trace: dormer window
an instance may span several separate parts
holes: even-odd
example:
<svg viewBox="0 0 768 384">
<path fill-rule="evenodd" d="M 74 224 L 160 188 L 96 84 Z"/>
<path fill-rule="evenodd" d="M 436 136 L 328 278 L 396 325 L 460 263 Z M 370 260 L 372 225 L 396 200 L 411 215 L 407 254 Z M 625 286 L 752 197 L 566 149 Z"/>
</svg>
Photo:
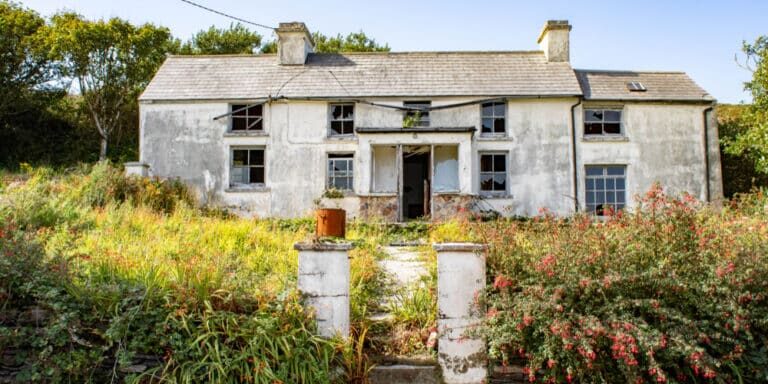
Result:
<svg viewBox="0 0 768 384">
<path fill-rule="evenodd" d="M 230 106 L 231 118 L 231 131 L 235 132 L 254 131 L 263 131 L 263 104 L 249 105 L 240 105 L 234 104 Z"/>
<path fill-rule="evenodd" d="M 601 135 L 621 135 L 622 131 L 621 127 L 622 111 L 619 109 L 585 109 L 584 126 L 584 134 L 588 136 Z"/>
<path fill-rule="evenodd" d="M 404 108 L 410 108 L 404 113 L 403 126 L 407 128 L 420 127 L 429 127 L 430 121 L 429 109 L 431 106 L 431 101 L 407 101 L 403 103 Z"/>
</svg>

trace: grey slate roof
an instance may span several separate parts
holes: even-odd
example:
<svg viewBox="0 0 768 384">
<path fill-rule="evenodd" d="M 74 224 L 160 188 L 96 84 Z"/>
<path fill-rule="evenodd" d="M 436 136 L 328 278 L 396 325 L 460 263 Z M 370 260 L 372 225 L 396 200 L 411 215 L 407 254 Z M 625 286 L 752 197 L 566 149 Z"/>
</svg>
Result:
<svg viewBox="0 0 768 384">
<path fill-rule="evenodd" d="M 647 72 L 625 71 L 575 70 L 576 74 L 583 91 L 583 95 L 586 100 L 650 100 L 673 101 L 715 101 L 712 97 L 683 72 Z M 643 84 L 647 90 L 643 92 L 630 92 L 627 87 L 627 83 L 635 81 Z"/>
<path fill-rule="evenodd" d="M 306 66 L 280 66 L 275 55 L 172 56 L 167 59 L 139 99 L 144 100 L 178 100 L 255 99 L 280 96 L 293 97 L 365 97 L 388 96 L 421 97 L 450 96 L 580 96 L 582 92 L 574 72 L 568 63 L 548 63 L 542 51 L 525 52 L 424 52 L 388 53 L 310 54 Z"/>
</svg>

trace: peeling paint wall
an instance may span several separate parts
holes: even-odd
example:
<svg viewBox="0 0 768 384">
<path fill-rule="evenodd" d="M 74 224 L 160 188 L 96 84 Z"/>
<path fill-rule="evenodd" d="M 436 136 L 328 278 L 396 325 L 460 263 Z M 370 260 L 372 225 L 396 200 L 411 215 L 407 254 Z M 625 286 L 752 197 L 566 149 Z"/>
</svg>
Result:
<svg viewBox="0 0 768 384">
<path fill-rule="evenodd" d="M 370 211 L 367 197 L 396 192 L 397 175 L 394 149 L 380 153 L 381 146 L 418 145 L 452 146 L 450 157 L 441 148 L 434 152 L 435 186 L 454 183 L 459 195 L 479 196 L 479 155 L 484 152 L 502 152 L 508 155 L 507 195 L 480 199 L 475 204 L 482 209 L 493 209 L 505 215 L 535 215 L 543 206 L 563 216 L 574 211 L 572 151 L 571 146 L 571 106 L 578 102 L 577 98 L 555 99 L 512 99 L 507 104 L 507 137 L 481 138 L 478 133 L 433 133 L 361 134 L 344 139 L 328 137 L 328 101 L 279 101 L 264 105 L 264 133 L 254 135 L 232 134 L 229 130 L 229 119 L 212 120 L 216 116 L 229 112 L 229 101 L 142 103 L 140 107 L 140 160 L 150 165 L 149 175 L 180 179 L 192 185 L 202 200 L 229 207 L 242 214 L 258 216 L 294 217 L 309 215 L 326 186 L 326 158 L 329 153 L 354 153 L 354 193 L 342 202 L 352 216 L 358 215 L 361 203 Z M 649 188 L 654 181 L 659 181 L 673 192 L 687 191 L 705 199 L 704 132 L 703 105 L 673 105 L 630 103 L 625 105 L 623 115 L 626 138 L 621 141 L 596 141 L 582 138 L 582 106 L 576 109 L 579 202 L 584 205 L 584 166 L 590 164 L 627 164 L 628 198 Z M 232 147 L 260 147 L 265 149 L 265 187 L 242 191 L 228 188 Z M 402 127 L 402 111 L 357 103 L 355 107 L 355 125 L 359 127 Z M 430 111 L 431 127 L 480 126 L 480 105 Z M 711 173 L 710 187 L 713 198 L 719 194 L 719 159 L 710 157 Z M 483 99 L 479 98 L 432 98 L 433 106 Z M 370 99 L 371 102 L 401 106 L 404 99 Z M 710 128 L 710 154 L 716 153 L 716 125 Z M 371 173 L 378 169 L 385 170 L 376 181 Z M 443 160 L 446 156 L 458 160 L 454 163 Z"/>
</svg>

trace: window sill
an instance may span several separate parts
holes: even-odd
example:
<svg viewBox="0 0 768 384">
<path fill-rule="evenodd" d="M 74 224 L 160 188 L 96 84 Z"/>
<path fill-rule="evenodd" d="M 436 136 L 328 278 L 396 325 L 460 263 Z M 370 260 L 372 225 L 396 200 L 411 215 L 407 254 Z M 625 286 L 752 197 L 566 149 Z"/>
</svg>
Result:
<svg viewBox="0 0 768 384">
<path fill-rule="evenodd" d="M 482 135 L 477 136 L 477 140 L 480 141 L 510 141 L 513 139 L 505 134 L 496 135 L 484 134 L 486 135 L 480 134 Z"/>
<path fill-rule="evenodd" d="M 629 137 L 622 135 L 586 135 L 582 137 L 582 141 L 587 142 L 629 142 Z"/>
<path fill-rule="evenodd" d="M 434 190 L 433 195 L 455 195 L 459 195 L 462 193 L 458 190 L 447 190 L 443 191 L 435 191 Z"/>
<path fill-rule="evenodd" d="M 336 142 L 357 142 L 358 140 L 356 136 L 354 135 L 340 135 L 338 136 L 328 136 L 324 139 L 327 141 Z"/>
<path fill-rule="evenodd" d="M 237 132 L 229 131 L 225 133 L 224 132 L 224 137 L 265 137 L 270 135 L 265 131 L 241 131 Z"/>
<path fill-rule="evenodd" d="M 479 195 L 480 198 L 485 199 L 510 199 L 514 197 L 510 194 L 505 193 L 501 194 L 492 194 L 482 193 L 482 191 Z"/>
<path fill-rule="evenodd" d="M 245 185 L 240 186 L 233 186 L 226 189 L 225 190 L 226 193 L 258 193 L 269 192 L 270 188 L 264 185 L 251 185 L 253 186 Z"/>
<path fill-rule="evenodd" d="M 362 194 L 358 196 L 362 197 L 394 197 L 398 196 L 397 192 L 371 192 L 367 194 Z"/>
</svg>

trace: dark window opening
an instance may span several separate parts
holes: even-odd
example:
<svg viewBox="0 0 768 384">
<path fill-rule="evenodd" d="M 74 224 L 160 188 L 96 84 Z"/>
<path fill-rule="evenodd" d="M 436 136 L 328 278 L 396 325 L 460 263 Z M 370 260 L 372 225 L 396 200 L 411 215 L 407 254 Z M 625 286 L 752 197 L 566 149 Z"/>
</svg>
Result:
<svg viewBox="0 0 768 384">
<path fill-rule="evenodd" d="M 486 135 L 503 135 L 506 131 L 505 126 L 506 104 L 502 102 L 490 102 L 482 104 L 481 109 L 481 119 L 482 121 L 481 134 Z"/>
<path fill-rule="evenodd" d="M 480 158 L 480 188 L 481 192 L 495 194 L 502 194 L 506 193 L 507 185 L 506 154 L 482 154 Z"/>
<path fill-rule="evenodd" d="M 231 131 L 263 131 L 263 105 L 259 104 L 259 105 L 230 105 L 231 117 Z"/>
<path fill-rule="evenodd" d="M 408 128 L 413 127 L 430 127 L 430 120 L 429 109 L 431 106 L 431 101 L 406 101 L 403 105 L 407 108 L 414 108 L 405 112 L 403 122 L 403 126 Z"/>
<path fill-rule="evenodd" d="M 330 109 L 330 135 L 335 136 L 354 135 L 354 104 L 331 104 Z"/>
<path fill-rule="evenodd" d="M 622 110 L 593 109 L 585 109 L 584 128 L 584 135 L 621 135 L 621 118 Z"/>
<path fill-rule="evenodd" d="M 265 164 L 264 149 L 232 149 L 232 165 L 230 173 L 230 183 L 232 186 L 246 184 L 265 184 Z"/>
<path fill-rule="evenodd" d="M 600 216 L 606 215 L 611 211 L 615 211 L 625 208 L 626 202 L 626 166 L 587 166 L 586 169 L 585 187 L 587 211 Z"/>
<path fill-rule="evenodd" d="M 329 154 L 327 161 L 328 166 L 327 171 L 326 186 L 328 189 L 347 190 L 353 190 L 354 172 L 353 166 L 354 160 L 353 154 Z"/>
</svg>

